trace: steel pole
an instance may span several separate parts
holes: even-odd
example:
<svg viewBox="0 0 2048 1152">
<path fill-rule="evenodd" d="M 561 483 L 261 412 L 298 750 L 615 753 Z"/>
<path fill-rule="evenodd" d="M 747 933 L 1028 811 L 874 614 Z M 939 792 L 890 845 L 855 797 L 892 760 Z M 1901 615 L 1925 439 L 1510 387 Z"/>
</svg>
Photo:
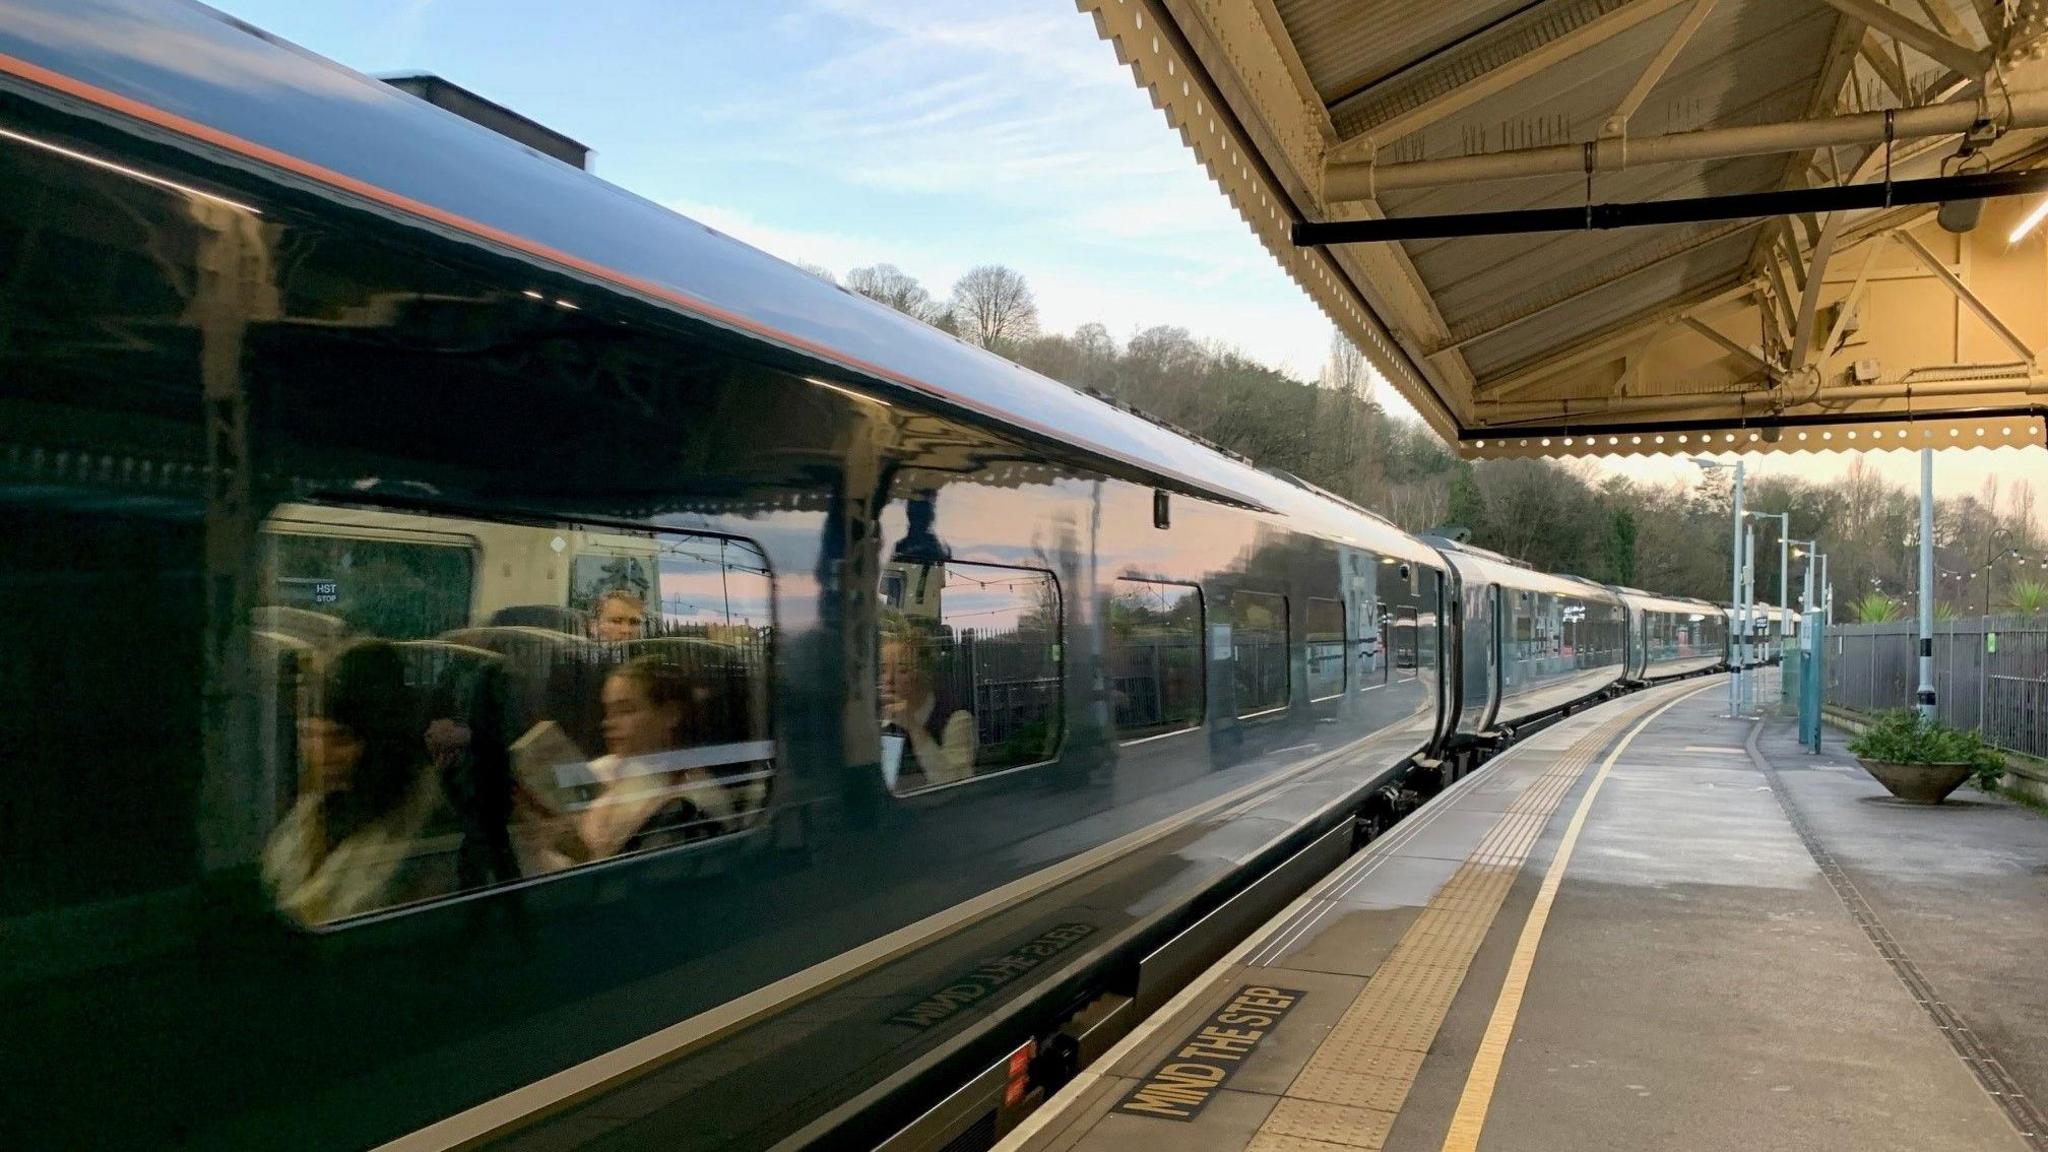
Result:
<svg viewBox="0 0 2048 1152">
<path fill-rule="evenodd" d="M 1921 453 L 1921 484 L 1919 562 L 1919 679 L 1917 701 L 1920 714 L 1930 722 L 1936 718 L 1936 695 L 1934 682 L 1933 635 L 1934 606 L 1933 583 L 1933 449 L 1922 448 Z"/>
<path fill-rule="evenodd" d="M 1778 600 L 1780 631 L 1779 641 L 1781 678 L 1784 664 L 1783 657 L 1791 639 L 1789 599 L 1789 561 L 1790 557 L 1789 514 L 1782 514 L 1780 536 L 1780 595 Z"/>
<path fill-rule="evenodd" d="M 1746 655 L 1742 683 L 1742 703 L 1745 715 L 1753 706 L 1755 669 L 1757 658 L 1757 647 L 1755 633 L 1756 616 L 1754 594 L 1754 524 L 1744 521 L 1743 605 L 1742 609 Z"/>
<path fill-rule="evenodd" d="M 1731 529 L 1731 609 L 1735 616 L 1736 627 L 1730 636 L 1730 649 L 1735 667 L 1729 686 L 1730 717 L 1740 716 L 1741 686 L 1744 648 L 1740 632 L 1740 608 L 1742 565 L 1742 534 L 1744 495 L 1744 464 L 1738 460 L 1734 467 L 1733 510 Z"/>
</svg>

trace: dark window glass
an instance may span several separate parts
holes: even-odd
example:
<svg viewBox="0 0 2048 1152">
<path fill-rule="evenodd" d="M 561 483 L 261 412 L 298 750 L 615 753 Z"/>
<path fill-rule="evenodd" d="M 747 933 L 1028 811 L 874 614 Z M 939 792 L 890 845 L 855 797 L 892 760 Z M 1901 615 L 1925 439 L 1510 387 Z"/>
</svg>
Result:
<svg viewBox="0 0 2048 1152">
<path fill-rule="evenodd" d="M 1417 674 L 1419 650 L 1418 615 L 1416 608 L 1396 607 L 1393 619 L 1393 664 L 1396 678 L 1414 678 Z"/>
<path fill-rule="evenodd" d="M 1233 660 L 1237 713 L 1242 718 L 1286 707 L 1289 696 L 1287 599 L 1283 596 L 1259 592 L 1239 591 L 1231 594 Z"/>
<path fill-rule="evenodd" d="M 1344 605 L 1338 600 L 1312 597 L 1307 599 L 1305 626 L 1306 633 L 1308 688 L 1311 699 L 1325 699 L 1341 695 L 1346 689 L 1344 628 L 1345 622 Z"/>
<path fill-rule="evenodd" d="M 276 826 L 263 853 L 263 872 L 282 911 L 306 924 L 322 924 L 620 856 L 729 834 L 754 824 L 765 804 L 773 754 L 768 712 L 771 589 L 762 555 L 744 542 L 695 535 L 505 524 L 392 511 L 297 506 L 271 517 L 262 536 L 269 565 L 251 630 L 266 773 L 276 799 Z"/>
<path fill-rule="evenodd" d="M 879 583 L 881 611 L 878 669 L 882 730 L 881 766 L 886 784 L 900 794 L 1051 759 L 1061 735 L 1060 605 L 1056 581 L 1048 572 L 965 563 L 925 564 L 894 562 L 885 565 Z"/>
<path fill-rule="evenodd" d="M 1203 624 L 1200 592 L 1193 586 L 1131 579 L 1117 580 L 1109 603 L 1105 631 L 1106 658 L 1118 736 L 1125 740 L 1139 739 L 1197 727 L 1203 714 Z"/>
</svg>

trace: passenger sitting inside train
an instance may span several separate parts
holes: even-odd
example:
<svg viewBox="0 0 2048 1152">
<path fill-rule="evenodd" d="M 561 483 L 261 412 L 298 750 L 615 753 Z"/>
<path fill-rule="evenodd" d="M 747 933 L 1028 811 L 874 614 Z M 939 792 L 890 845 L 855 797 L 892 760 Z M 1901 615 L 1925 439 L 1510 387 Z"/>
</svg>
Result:
<svg viewBox="0 0 2048 1152">
<path fill-rule="evenodd" d="M 602 687 L 604 755 L 581 765 L 591 778 L 584 801 L 552 814 L 530 800 L 522 808 L 522 853 L 528 873 L 553 871 L 622 854 L 694 841 L 722 834 L 737 810 L 735 796 L 715 774 L 676 755 L 701 741 L 692 739 L 696 710 L 702 706 L 701 690 L 681 667 L 643 656 L 611 670 Z"/>
<path fill-rule="evenodd" d="M 670 753 L 695 743 L 688 736 L 692 709 L 700 703 L 683 668 L 643 656 L 619 667 L 605 679 L 602 696 L 606 754 L 589 765 L 604 789 L 579 820 L 581 834 L 592 860 L 717 835 L 734 810 L 730 793 L 716 777 L 700 766 L 676 767 Z"/>
<path fill-rule="evenodd" d="M 593 605 L 591 613 L 591 634 L 593 639 L 609 642 L 623 642 L 643 637 L 646 612 L 645 603 L 641 596 L 627 589 L 615 588 L 601 593 Z"/>
<path fill-rule="evenodd" d="M 882 723 L 882 769 L 886 785 L 897 791 L 958 781 L 973 774 L 977 748 L 975 715 L 964 709 L 950 711 L 939 724 L 933 722 L 939 707 L 934 672 L 939 660 L 939 641 L 900 612 L 884 608 L 881 622 L 879 700 Z"/>
<path fill-rule="evenodd" d="M 280 909 L 303 923 L 317 924 L 446 893 L 446 879 L 434 861 L 412 850 L 442 805 L 443 793 L 425 760 L 426 745 L 410 704 L 403 660 L 396 646 L 380 640 L 359 640 L 344 645 L 329 657 L 316 686 L 311 714 L 300 721 L 298 743 L 303 763 L 297 800 L 271 836 L 263 855 L 263 874 Z"/>
</svg>

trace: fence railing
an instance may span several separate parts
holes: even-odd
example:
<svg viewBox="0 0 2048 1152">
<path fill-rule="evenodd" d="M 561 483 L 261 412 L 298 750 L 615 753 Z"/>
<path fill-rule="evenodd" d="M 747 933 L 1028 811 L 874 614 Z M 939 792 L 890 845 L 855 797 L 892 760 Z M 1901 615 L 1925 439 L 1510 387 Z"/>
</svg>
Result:
<svg viewBox="0 0 2048 1152">
<path fill-rule="evenodd" d="M 2048 757 L 2048 618 L 1989 617 L 1936 622 L 1933 634 L 1934 682 L 1939 716 L 1956 726 L 1980 731 L 1989 742 L 2032 756 Z M 1918 683 L 1918 626 L 1912 621 L 1879 624 L 1835 625 L 1826 632 L 1826 698 L 1829 703 L 1865 712 L 1913 705 Z"/>
</svg>

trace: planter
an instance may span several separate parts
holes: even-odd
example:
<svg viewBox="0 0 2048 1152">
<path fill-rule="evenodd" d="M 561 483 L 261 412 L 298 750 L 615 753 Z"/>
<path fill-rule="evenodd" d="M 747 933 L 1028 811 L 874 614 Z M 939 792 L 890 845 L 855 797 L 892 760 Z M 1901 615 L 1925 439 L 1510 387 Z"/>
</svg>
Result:
<svg viewBox="0 0 2048 1152">
<path fill-rule="evenodd" d="M 1932 805 L 1938 804 L 1949 794 L 1971 776 L 1973 769 L 1969 763 L 1899 763 L 1859 759 L 1859 763 L 1894 796 L 1909 803 Z"/>
</svg>

